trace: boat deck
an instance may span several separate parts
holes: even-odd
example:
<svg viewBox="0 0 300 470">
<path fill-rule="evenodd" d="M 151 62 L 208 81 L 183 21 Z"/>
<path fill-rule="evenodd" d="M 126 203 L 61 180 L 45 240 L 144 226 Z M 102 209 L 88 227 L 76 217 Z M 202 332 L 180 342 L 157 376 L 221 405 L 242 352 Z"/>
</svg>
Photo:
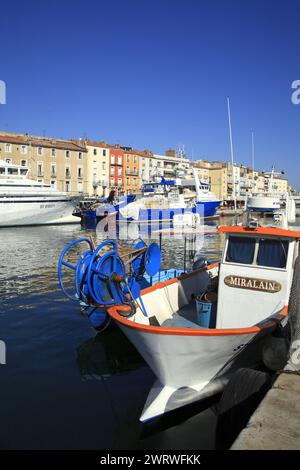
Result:
<svg viewBox="0 0 300 470">
<path fill-rule="evenodd" d="M 197 316 L 196 303 L 193 299 L 190 303 L 184 306 L 176 312 L 174 313 L 173 317 L 166 320 L 162 323 L 161 327 L 182 327 L 199 328 L 199 325 L 197 321 Z"/>
</svg>

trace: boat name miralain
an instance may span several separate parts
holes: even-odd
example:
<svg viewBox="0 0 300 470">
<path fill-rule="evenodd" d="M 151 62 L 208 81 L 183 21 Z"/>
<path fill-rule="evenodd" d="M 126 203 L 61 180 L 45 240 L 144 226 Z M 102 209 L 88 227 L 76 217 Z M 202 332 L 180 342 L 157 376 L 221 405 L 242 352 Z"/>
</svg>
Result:
<svg viewBox="0 0 300 470">
<path fill-rule="evenodd" d="M 224 282 L 227 286 L 231 287 L 262 291 L 266 292 L 275 293 L 281 291 L 281 285 L 279 282 L 270 280 L 253 278 L 229 275 L 224 278 Z"/>
</svg>

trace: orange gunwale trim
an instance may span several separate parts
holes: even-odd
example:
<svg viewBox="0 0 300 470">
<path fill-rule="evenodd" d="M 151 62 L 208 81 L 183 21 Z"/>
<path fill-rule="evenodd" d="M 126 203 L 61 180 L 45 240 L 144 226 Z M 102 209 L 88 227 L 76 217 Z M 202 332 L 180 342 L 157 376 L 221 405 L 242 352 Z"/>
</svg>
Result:
<svg viewBox="0 0 300 470">
<path fill-rule="evenodd" d="M 234 233 L 243 234 L 252 235 L 250 234 L 257 235 L 270 235 L 283 237 L 294 238 L 300 238 L 300 231 L 291 230 L 275 228 L 271 227 L 263 227 L 251 228 L 239 226 L 223 226 L 218 229 L 218 233 Z"/>
<path fill-rule="evenodd" d="M 264 328 L 273 327 L 275 323 L 288 314 L 288 306 L 285 306 L 272 317 L 267 319 L 259 324 L 251 327 L 241 328 L 212 329 L 206 328 L 180 328 L 146 325 L 131 321 L 119 314 L 118 311 L 122 310 L 126 310 L 126 306 L 119 305 L 111 307 L 107 310 L 108 314 L 117 322 L 125 326 L 142 332 L 154 334 L 167 335 L 196 336 L 221 336 L 236 335 L 255 334 L 261 332 Z M 178 278 L 171 279 L 164 282 L 159 282 L 148 288 L 142 290 L 141 294 L 142 296 L 177 282 L 180 282 L 181 279 L 185 279 L 193 276 L 199 272 L 211 269 L 217 266 L 220 263 L 215 263 L 204 268 L 201 268 L 189 274 L 182 275 Z"/>
</svg>

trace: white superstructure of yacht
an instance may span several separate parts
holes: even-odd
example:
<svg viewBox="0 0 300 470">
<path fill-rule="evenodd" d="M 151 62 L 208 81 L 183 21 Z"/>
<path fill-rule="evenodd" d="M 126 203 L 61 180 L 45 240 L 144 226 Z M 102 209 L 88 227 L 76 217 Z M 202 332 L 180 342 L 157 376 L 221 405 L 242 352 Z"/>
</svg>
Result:
<svg viewBox="0 0 300 470">
<path fill-rule="evenodd" d="M 57 224 L 70 223 L 78 223 L 81 219 L 72 215 L 79 198 L 68 195 L 68 193 L 60 192 L 48 185 L 38 181 L 29 179 L 27 177 L 29 169 L 27 167 L 16 165 L 0 160 L 0 227 L 10 226 L 31 225 Z"/>
</svg>

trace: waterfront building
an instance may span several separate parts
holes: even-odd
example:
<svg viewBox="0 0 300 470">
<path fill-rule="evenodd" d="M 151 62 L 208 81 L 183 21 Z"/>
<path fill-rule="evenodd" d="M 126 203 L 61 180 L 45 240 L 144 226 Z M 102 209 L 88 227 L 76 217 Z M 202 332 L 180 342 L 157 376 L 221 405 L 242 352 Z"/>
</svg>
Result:
<svg viewBox="0 0 300 470">
<path fill-rule="evenodd" d="M 87 150 L 87 193 L 91 196 L 95 196 L 104 197 L 108 196 L 109 192 L 110 182 L 110 175 L 109 171 L 110 167 L 110 145 L 103 141 L 93 141 L 87 140 L 85 143 Z M 114 181 L 113 185 L 114 187 L 115 183 Z"/>
<path fill-rule="evenodd" d="M 190 169 L 191 165 L 190 160 L 186 156 L 182 156 L 175 152 L 175 150 L 170 149 L 165 152 L 169 155 L 164 155 L 154 154 L 153 156 L 156 161 L 157 176 L 161 176 L 167 178 L 165 179 L 170 179 L 174 177 L 180 177 L 184 176 L 185 172 Z"/>
<path fill-rule="evenodd" d="M 229 198 L 229 193 L 230 189 L 232 193 L 232 186 L 228 181 L 228 170 L 226 166 L 219 162 L 219 166 L 214 166 L 209 169 L 209 178 L 211 187 L 211 191 L 215 194 L 217 198 L 224 201 Z"/>
<path fill-rule="evenodd" d="M 127 194 L 136 193 L 140 188 L 140 156 L 139 152 L 131 147 L 125 147 L 121 147 L 124 152 L 124 159 L 122 177 L 122 184 L 124 193 Z"/>
<path fill-rule="evenodd" d="M 28 167 L 29 171 L 28 177 L 37 180 L 42 183 L 49 184 L 54 188 L 60 191 L 83 194 L 87 192 L 87 151 L 83 141 L 74 141 L 49 137 L 34 136 L 27 134 L 22 134 L 0 131 L 0 158 L 6 162 Z"/>
<path fill-rule="evenodd" d="M 109 185 L 110 189 L 115 189 L 119 195 L 123 194 L 124 192 L 123 168 L 124 164 L 124 150 L 118 145 L 111 145 L 109 155 Z"/>
<path fill-rule="evenodd" d="M 205 166 L 203 166 L 199 163 L 193 163 L 192 166 L 193 167 L 196 169 L 198 176 L 201 182 L 208 183 L 210 182 L 210 174 L 209 167 Z"/>
</svg>

